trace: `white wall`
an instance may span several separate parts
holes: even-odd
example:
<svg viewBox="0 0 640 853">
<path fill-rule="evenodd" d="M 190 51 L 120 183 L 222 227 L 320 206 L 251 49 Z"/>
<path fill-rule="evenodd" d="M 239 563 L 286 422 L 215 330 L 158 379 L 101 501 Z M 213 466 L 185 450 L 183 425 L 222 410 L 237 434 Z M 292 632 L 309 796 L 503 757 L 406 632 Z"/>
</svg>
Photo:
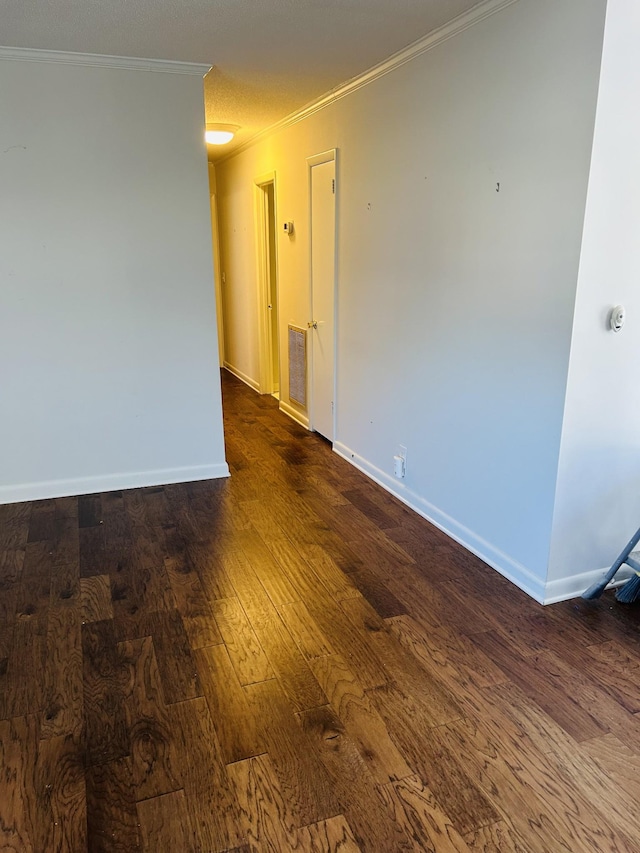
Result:
<svg viewBox="0 0 640 853">
<path fill-rule="evenodd" d="M 235 371 L 253 381 L 258 378 L 252 178 L 271 170 L 277 171 L 278 219 L 296 221 L 296 237 L 279 237 L 279 269 L 283 396 L 286 402 L 286 323 L 305 324 L 309 318 L 307 157 L 332 147 L 339 147 L 338 211 L 339 229 L 337 450 L 437 522 L 536 597 L 544 598 L 572 321 L 596 101 L 605 0 L 520 0 L 310 117 L 271 136 L 217 166 L 225 308 L 226 357 Z M 392 458 L 399 442 L 408 447 L 407 478 L 401 484 L 392 478 Z"/>
<path fill-rule="evenodd" d="M 640 523 L 640 114 L 637 103 L 640 89 L 640 7 L 636 0 L 608 0 L 601 78 L 573 335 L 549 574 L 551 598 L 581 592 L 611 563 Z M 607 330 L 607 316 L 611 307 L 622 302 L 628 310 L 628 323 L 618 335 Z"/>
<path fill-rule="evenodd" d="M 226 475 L 218 368 L 206 154 L 204 145 L 202 80 L 195 76 L 31 61 L 0 60 L 0 455 L 0 502 Z"/>
</svg>

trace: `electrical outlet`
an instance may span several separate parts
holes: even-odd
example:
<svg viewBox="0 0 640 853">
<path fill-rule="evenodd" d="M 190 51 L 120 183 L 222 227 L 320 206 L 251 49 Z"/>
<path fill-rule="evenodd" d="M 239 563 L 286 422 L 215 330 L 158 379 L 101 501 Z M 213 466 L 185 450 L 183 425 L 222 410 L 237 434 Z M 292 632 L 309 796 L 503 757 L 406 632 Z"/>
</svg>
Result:
<svg viewBox="0 0 640 853">
<path fill-rule="evenodd" d="M 402 445 L 398 445 L 398 449 L 394 457 L 394 476 L 399 479 L 403 479 L 406 474 L 406 457 L 407 451 L 406 447 Z"/>
</svg>

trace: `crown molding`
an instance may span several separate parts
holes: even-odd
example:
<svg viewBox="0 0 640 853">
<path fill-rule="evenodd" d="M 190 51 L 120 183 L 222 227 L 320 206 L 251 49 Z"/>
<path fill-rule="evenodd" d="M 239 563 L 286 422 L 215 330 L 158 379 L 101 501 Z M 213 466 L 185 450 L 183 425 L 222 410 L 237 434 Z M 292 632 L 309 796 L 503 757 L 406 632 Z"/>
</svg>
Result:
<svg viewBox="0 0 640 853">
<path fill-rule="evenodd" d="M 191 63 L 162 60 L 79 53 L 0 46 L 0 60 L 4 60 L 51 63 L 70 65 L 109 68 L 189 75 L 204 77 L 213 66 L 206 64 Z"/>
<path fill-rule="evenodd" d="M 466 12 L 440 27 L 361 74 L 342 84 L 321 97 L 254 135 L 225 156 L 215 160 L 214 165 L 228 160 L 251 147 L 264 138 L 295 124 L 309 117 L 350 94 L 382 77 L 505 8 L 520 0 L 484 0 Z"/>
</svg>

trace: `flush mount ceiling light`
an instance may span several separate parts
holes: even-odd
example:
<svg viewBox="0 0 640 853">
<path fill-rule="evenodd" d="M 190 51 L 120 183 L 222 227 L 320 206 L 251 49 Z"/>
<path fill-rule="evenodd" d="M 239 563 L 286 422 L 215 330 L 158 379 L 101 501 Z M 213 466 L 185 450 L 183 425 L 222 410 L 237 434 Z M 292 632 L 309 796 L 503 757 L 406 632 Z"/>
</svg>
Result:
<svg viewBox="0 0 640 853">
<path fill-rule="evenodd" d="M 216 145 L 222 145 L 226 144 L 232 140 L 239 127 L 235 125 L 215 123 L 206 125 L 205 139 L 207 144 Z"/>
</svg>

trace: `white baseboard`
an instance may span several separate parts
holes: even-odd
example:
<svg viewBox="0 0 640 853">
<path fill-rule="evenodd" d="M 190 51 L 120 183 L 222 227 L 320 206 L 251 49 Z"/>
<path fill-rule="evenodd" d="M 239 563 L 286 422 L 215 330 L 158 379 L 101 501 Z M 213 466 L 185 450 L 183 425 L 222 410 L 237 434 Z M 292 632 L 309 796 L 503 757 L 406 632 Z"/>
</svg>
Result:
<svg viewBox="0 0 640 853">
<path fill-rule="evenodd" d="M 579 597 L 593 584 L 602 579 L 610 567 L 589 571 L 547 582 L 546 587 L 544 604 L 551 604 Z M 632 575 L 632 571 L 625 566 L 617 572 L 614 580 L 608 585 L 607 589 L 617 588 L 625 583 Z"/>
<path fill-rule="evenodd" d="M 437 527 L 469 551 L 477 556 L 541 604 L 549 603 L 546 599 L 546 583 L 526 568 L 458 522 L 395 479 L 354 452 L 340 442 L 335 442 L 333 450 L 412 509 Z"/>
<path fill-rule="evenodd" d="M 223 367 L 237 378 L 254 390 L 260 393 L 260 384 L 241 371 L 225 361 Z"/>
<path fill-rule="evenodd" d="M 309 430 L 309 421 L 308 417 L 285 401 L 280 400 L 278 409 L 287 415 L 303 427 Z"/>
<path fill-rule="evenodd" d="M 217 464 L 114 474 L 4 486 L 0 486 L 0 504 L 16 503 L 26 501 L 88 494 L 170 484 L 228 477 L 229 469 L 226 462 Z"/>
<path fill-rule="evenodd" d="M 543 581 L 523 566 L 462 525 L 395 479 L 352 451 L 342 443 L 336 442 L 333 447 L 334 451 L 468 550 L 473 553 L 541 604 L 546 605 L 576 598 L 605 575 L 609 567 L 574 574 L 557 580 Z M 627 567 L 622 567 L 608 588 L 613 588 L 623 585 L 633 574 Z"/>
</svg>

